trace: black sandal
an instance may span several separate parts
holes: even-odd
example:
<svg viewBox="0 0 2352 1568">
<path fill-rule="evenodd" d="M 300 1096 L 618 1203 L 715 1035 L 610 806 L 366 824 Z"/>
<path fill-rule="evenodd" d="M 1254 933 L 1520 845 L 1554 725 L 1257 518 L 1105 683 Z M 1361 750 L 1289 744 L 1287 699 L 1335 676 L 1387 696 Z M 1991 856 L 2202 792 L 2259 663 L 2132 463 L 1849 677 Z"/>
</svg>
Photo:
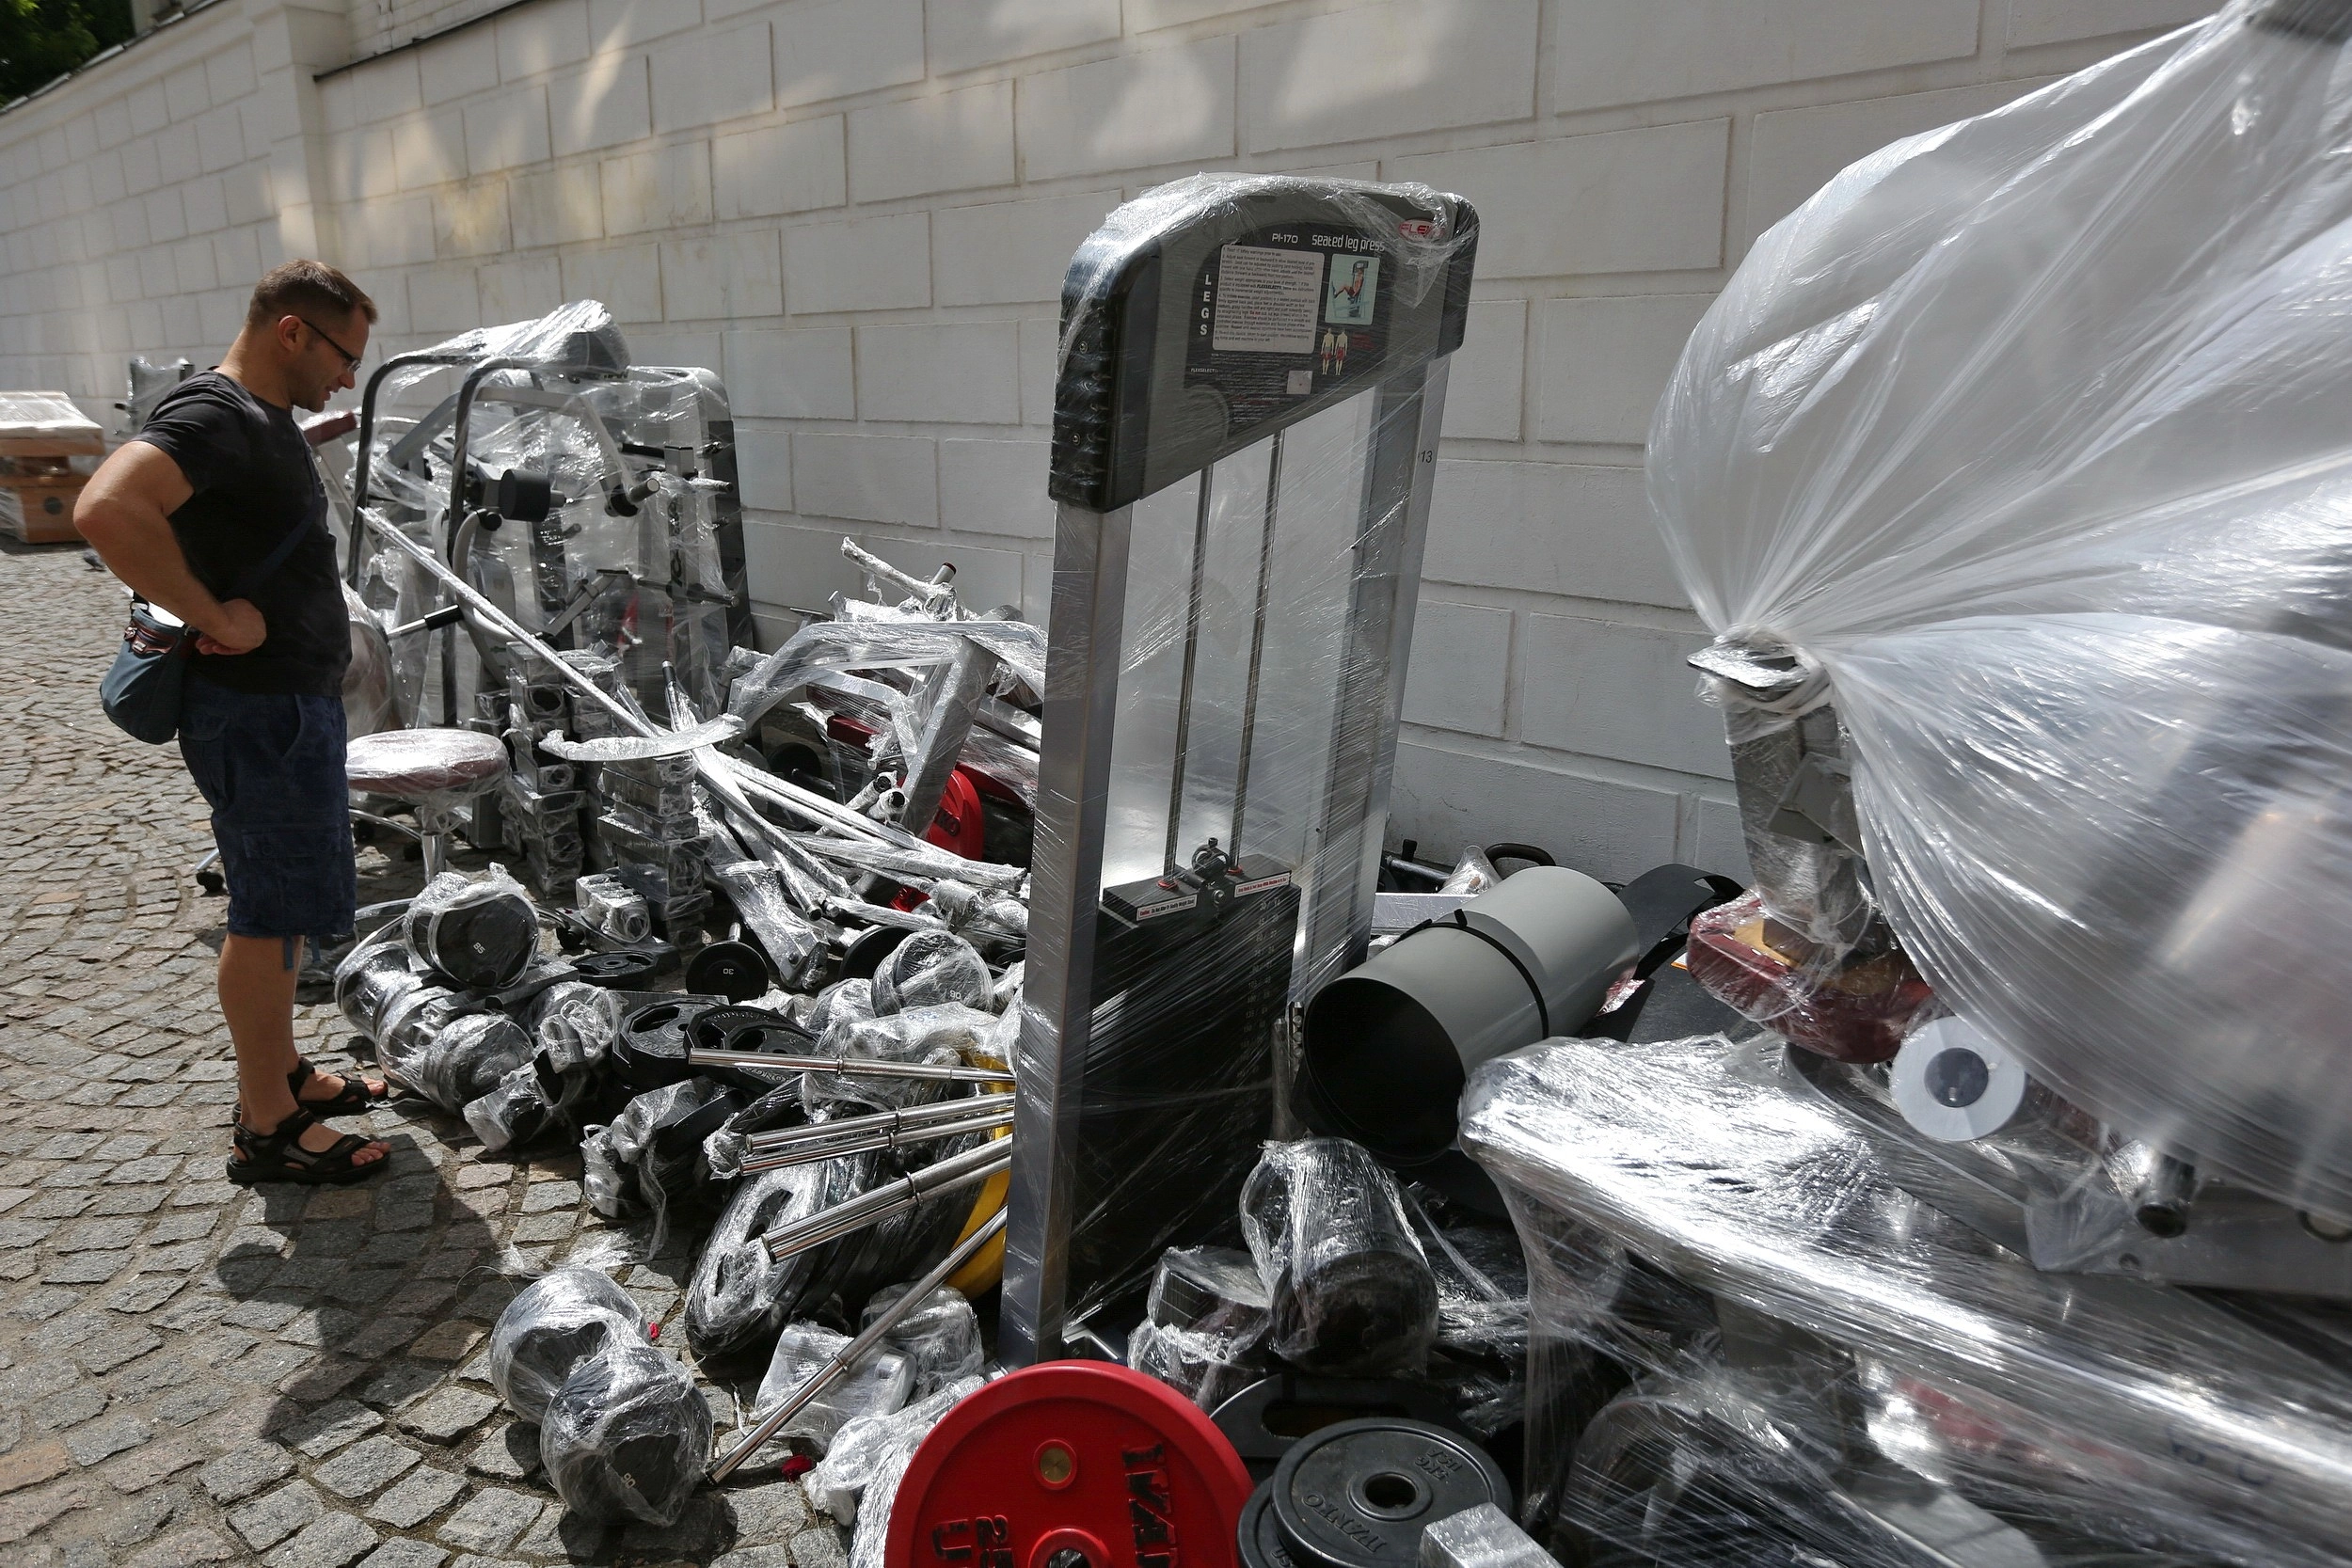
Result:
<svg viewBox="0 0 2352 1568">
<path fill-rule="evenodd" d="M 360 1114 L 387 1102 L 391 1097 L 389 1083 L 385 1094 L 377 1095 L 369 1090 L 365 1077 L 356 1070 L 343 1075 L 343 1087 L 334 1096 L 326 1100 L 307 1101 L 302 1098 L 302 1087 L 317 1073 L 314 1065 L 307 1058 L 297 1057 L 297 1067 L 289 1073 L 289 1083 L 298 1104 L 314 1116 L 329 1117 Z"/>
<path fill-rule="evenodd" d="M 344 1078 L 343 1087 L 334 1096 L 321 1101 L 304 1101 L 301 1096 L 302 1087 L 318 1072 L 310 1059 L 297 1056 L 297 1067 L 288 1073 L 288 1081 L 298 1106 L 319 1118 L 358 1115 L 389 1102 L 393 1095 L 388 1081 L 385 1093 L 378 1096 L 368 1089 L 364 1075 L 357 1071 L 341 1075 Z M 232 1108 L 231 1126 L 242 1122 L 241 1101 Z"/>
<path fill-rule="evenodd" d="M 375 1141 L 358 1134 L 344 1134 L 329 1149 L 314 1152 L 299 1146 L 299 1135 L 318 1121 L 309 1107 L 300 1106 L 269 1133 L 257 1132 L 239 1123 L 232 1133 L 234 1151 L 226 1164 L 229 1180 L 241 1186 L 279 1181 L 306 1184 L 348 1184 L 377 1175 L 389 1164 L 389 1153 L 364 1164 L 355 1164 L 354 1155 Z"/>
</svg>

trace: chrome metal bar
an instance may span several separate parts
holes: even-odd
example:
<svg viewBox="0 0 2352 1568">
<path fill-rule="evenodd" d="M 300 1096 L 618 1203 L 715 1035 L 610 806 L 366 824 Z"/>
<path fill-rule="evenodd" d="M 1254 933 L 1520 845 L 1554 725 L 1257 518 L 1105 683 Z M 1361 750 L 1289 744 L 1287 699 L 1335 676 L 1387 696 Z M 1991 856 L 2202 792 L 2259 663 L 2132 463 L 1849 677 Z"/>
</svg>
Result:
<svg viewBox="0 0 2352 1568">
<path fill-rule="evenodd" d="M 822 1134 L 858 1133 L 956 1120 L 974 1113 L 975 1109 L 1001 1104 L 1009 1116 L 1011 1102 L 1008 1097 L 967 1097 L 800 1127 L 750 1134 L 745 1141 L 746 1149 L 756 1153 L 818 1140 Z"/>
<path fill-rule="evenodd" d="M 784 1425 L 844 1376 L 938 1288 L 1003 1234 L 1007 1217 L 1001 1210 L 965 1238 L 863 1329 L 861 1333 L 793 1391 L 778 1408 L 764 1418 L 746 1436 L 711 1465 L 707 1473 L 712 1482 L 722 1481 L 759 1450 Z"/>
<path fill-rule="evenodd" d="M 956 1066 L 733 1051 L 718 1048 L 693 1047 L 688 1051 L 689 1065 L 767 1069 L 782 1072 L 819 1072 L 849 1076 L 914 1079 L 953 1083 L 1010 1085 L 1016 1081 L 1011 1073 L 993 1069 Z"/>
<path fill-rule="evenodd" d="M 889 1110 L 877 1117 L 844 1117 L 838 1121 L 824 1121 L 774 1133 L 755 1133 L 742 1142 L 747 1153 L 757 1159 L 810 1148 L 831 1148 L 838 1143 L 859 1143 L 866 1138 L 883 1138 L 879 1148 L 889 1148 L 889 1141 L 940 1137 L 934 1129 L 1001 1124 L 1015 1116 L 1012 1096 L 968 1096 L 958 1101 L 942 1101 L 934 1105 L 916 1105 L 909 1110 Z"/>
<path fill-rule="evenodd" d="M 748 1173 L 796 1166 L 861 1152 L 898 1148 L 945 1140 L 970 1132 L 988 1132 L 1009 1126 L 1011 1118 L 1010 1096 L 998 1096 L 1007 1101 L 1003 1111 L 968 1112 L 961 1119 L 898 1129 L 878 1129 L 852 1135 L 846 1134 L 830 1141 L 813 1141 L 749 1154 L 740 1162 L 740 1170 Z"/>
<path fill-rule="evenodd" d="M 978 1183 L 1009 1167 L 1013 1143 L 1009 1137 L 991 1141 L 767 1233 L 761 1239 L 771 1261 L 778 1261 L 864 1228 L 938 1196 Z"/>
<path fill-rule="evenodd" d="M 1172 768 L 1164 875 L 1172 877 L 1177 868 L 1183 803 L 1203 594 L 1208 530 L 1216 469 L 1214 463 L 1200 470 L 1200 489 L 1193 539 L 1181 681 Z"/>
<path fill-rule="evenodd" d="M 1280 479 L 1286 431 L 1277 431 L 1271 438 L 1252 632 L 1227 854 L 1238 863 L 1241 853 L 1268 610 L 1275 528 L 1279 513 Z"/>
</svg>

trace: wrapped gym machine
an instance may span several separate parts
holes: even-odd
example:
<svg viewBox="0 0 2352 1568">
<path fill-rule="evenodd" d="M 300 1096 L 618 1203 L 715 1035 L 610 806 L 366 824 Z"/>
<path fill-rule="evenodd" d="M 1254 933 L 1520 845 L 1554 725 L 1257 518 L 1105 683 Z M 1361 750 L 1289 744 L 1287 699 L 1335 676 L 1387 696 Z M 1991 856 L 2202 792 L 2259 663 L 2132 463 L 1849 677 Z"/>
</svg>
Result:
<svg viewBox="0 0 2352 1568">
<path fill-rule="evenodd" d="M 1065 281 L 1050 489 L 1058 504 L 1000 1354 L 1013 1365 L 1062 1354 L 1066 1331 L 1113 1303 L 1134 1307 L 1168 1244 L 1237 1243 L 1239 1188 L 1265 1137 L 1286 1130 L 1292 1007 L 1365 952 L 1449 356 L 1461 341 L 1477 230 L 1468 204 L 1430 189 L 1281 177 L 1204 175 L 1158 188 L 1118 210 L 1075 256 Z"/>
<path fill-rule="evenodd" d="M 1780 1037 L 1552 1042 L 1486 1064 L 1466 1096 L 1463 1144 L 1506 1189 L 1534 1268 L 1528 1499 L 1556 1551 L 1611 1562 L 2068 1565 L 2114 1562 L 2343 1564 L 2352 1523 L 2352 1104 L 2343 1037 L 2352 874 L 2344 420 L 2352 196 L 2339 165 L 2352 114 L 2352 7 L 2342 0 L 2247 0 L 1983 117 L 1895 144 L 1847 170 L 1761 241 L 1692 338 L 1651 431 L 1651 496 L 1682 579 L 1717 642 L 1693 659 L 1726 715 L 1756 892 L 1693 923 L 1691 974 Z"/>
</svg>

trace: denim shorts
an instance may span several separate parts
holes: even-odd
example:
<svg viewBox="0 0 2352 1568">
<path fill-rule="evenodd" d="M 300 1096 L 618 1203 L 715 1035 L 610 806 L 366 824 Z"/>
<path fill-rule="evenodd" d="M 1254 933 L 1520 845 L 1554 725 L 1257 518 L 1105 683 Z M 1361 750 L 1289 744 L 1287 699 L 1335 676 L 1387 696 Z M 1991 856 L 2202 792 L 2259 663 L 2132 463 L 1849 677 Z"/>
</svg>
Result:
<svg viewBox="0 0 2352 1568">
<path fill-rule="evenodd" d="M 340 697 L 243 692 L 193 676 L 185 682 L 179 746 L 189 773 L 208 803 L 229 895 L 228 931 L 239 937 L 342 937 L 353 928 L 357 886 L 345 774 L 346 721 Z"/>
</svg>

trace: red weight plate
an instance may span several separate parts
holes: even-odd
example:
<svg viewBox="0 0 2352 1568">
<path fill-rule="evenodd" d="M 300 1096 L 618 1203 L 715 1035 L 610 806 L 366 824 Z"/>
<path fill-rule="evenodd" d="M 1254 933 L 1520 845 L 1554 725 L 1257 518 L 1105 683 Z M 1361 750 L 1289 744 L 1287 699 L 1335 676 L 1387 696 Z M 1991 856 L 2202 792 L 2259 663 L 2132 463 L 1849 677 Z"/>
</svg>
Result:
<svg viewBox="0 0 2352 1568">
<path fill-rule="evenodd" d="M 1027 1368 L 980 1388 L 951 1410 L 916 1450 L 897 1494 L 886 1540 L 887 1568 L 1234 1568 L 1237 1522 L 1252 1485 L 1232 1446 L 1201 1411 L 1158 1381 L 1112 1363 L 1062 1361 Z"/>
</svg>

